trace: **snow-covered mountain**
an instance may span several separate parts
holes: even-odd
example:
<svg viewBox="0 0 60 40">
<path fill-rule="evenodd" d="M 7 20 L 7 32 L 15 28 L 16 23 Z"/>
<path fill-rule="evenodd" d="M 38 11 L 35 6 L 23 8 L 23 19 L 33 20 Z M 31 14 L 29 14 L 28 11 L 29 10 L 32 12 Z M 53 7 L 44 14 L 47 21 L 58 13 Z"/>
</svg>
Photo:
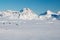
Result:
<svg viewBox="0 0 60 40">
<path fill-rule="evenodd" d="M 51 20 L 50 19 L 56 20 L 56 19 L 60 20 L 60 11 L 56 13 L 49 10 L 46 11 L 46 12 L 40 15 L 40 19 L 42 20 L 47 19 Z"/>
<path fill-rule="evenodd" d="M 41 14 L 40 13 L 40 18 L 41 20 L 48 19 L 52 19 L 52 14 L 57 14 L 49 10 L 47 10 L 47 11 Z"/>
<path fill-rule="evenodd" d="M 23 8 L 25 9 L 20 10 L 21 13 L 20 18 L 21 19 L 27 20 L 25 19 L 30 20 L 35 19 L 39 16 L 35 14 L 37 13 L 34 13 L 31 9 L 27 8 Z M 21 11 L 22 11 L 23 12 L 21 12 Z"/>
<path fill-rule="evenodd" d="M 35 12 L 34 13 L 31 9 L 27 8 L 24 8 L 19 11 L 14 11 L 10 10 L 0 11 L 0 18 L 3 19 L 1 18 L 7 19 L 5 18 L 9 19 L 13 19 L 11 20 L 16 19 L 29 20 L 34 20 L 32 19 L 38 20 L 51 19 L 60 19 L 60 11 L 59 11 L 56 13 L 49 10 L 48 10 L 42 14 L 41 13 L 39 17 Z"/>
</svg>

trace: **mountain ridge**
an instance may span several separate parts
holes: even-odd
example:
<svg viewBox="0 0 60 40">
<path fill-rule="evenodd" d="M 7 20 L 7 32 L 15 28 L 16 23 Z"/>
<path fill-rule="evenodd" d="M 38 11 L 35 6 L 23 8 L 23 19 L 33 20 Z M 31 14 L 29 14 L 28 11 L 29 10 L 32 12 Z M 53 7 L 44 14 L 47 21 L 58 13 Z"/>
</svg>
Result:
<svg viewBox="0 0 60 40">
<path fill-rule="evenodd" d="M 4 18 L 12 19 L 16 19 L 29 20 L 34 20 L 32 19 L 39 20 L 50 19 L 53 18 L 51 19 L 55 18 L 59 20 L 60 20 L 60 11 L 59 11 L 56 13 L 49 10 L 48 10 L 42 14 L 39 15 L 41 16 L 39 16 L 29 8 L 24 8 L 19 11 L 5 10 L 7 11 L 0 11 L 0 19 L 6 17 Z"/>
</svg>

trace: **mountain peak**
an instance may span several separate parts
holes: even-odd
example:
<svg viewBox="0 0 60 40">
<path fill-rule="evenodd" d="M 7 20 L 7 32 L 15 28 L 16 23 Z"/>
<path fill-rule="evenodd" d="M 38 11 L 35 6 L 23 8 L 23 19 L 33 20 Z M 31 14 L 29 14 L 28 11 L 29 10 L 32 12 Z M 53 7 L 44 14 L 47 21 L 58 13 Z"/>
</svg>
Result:
<svg viewBox="0 0 60 40">
<path fill-rule="evenodd" d="M 23 10 L 31 10 L 28 8 L 23 8 Z"/>
<path fill-rule="evenodd" d="M 47 14 L 53 14 L 53 12 L 49 10 L 47 10 Z"/>
<path fill-rule="evenodd" d="M 38 15 L 34 13 L 31 9 L 27 8 L 23 8 L 20 12 L 22 13 L 20 17 L 20 19 L 24 18 L 25 19 L 32 20 L 30 19 L 35 19 L 37 16 Z"/>
<path fill-rule="evenodd" d="M 25 12 L 23 13 L 30 12 L 31 12 L 31 9 L 27 8 L 24 8 L 19 11 L 21 12 Z"/>
<path fill-rule="evenodd" d="M 23 8 L 23 13 L 31 13 L 33 11 L 31 9 L 27 8 Z"/>
</svg>

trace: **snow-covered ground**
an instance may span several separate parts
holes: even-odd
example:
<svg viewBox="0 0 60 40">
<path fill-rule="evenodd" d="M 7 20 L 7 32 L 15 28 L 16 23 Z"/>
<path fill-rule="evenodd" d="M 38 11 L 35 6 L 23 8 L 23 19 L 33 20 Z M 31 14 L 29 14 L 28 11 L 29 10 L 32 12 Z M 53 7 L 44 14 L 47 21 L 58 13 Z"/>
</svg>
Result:
<svg viewBox="0 0 60 40">
<path fill-rule="evenodd" d="M 0 24 L 0 40 L 60 40 L 60 21 L 58 20 L 53 20 L 55 21 L 51 20 L 43 20 L 45 21 L 41 20 L 17 20 L 15 21 L 1 21 Z"/>
<path fill-rule="evenodd" d="M 29 8 L 25 8 L 19 11 L 5 10 L 7 11 L 0 11 L 0 40 L 60 40 L 60 11 L 59 11 L 56 13 L 49 10 L 45 12 L 42 14 L 38 15 L 30 9 Z"/>
</svg>

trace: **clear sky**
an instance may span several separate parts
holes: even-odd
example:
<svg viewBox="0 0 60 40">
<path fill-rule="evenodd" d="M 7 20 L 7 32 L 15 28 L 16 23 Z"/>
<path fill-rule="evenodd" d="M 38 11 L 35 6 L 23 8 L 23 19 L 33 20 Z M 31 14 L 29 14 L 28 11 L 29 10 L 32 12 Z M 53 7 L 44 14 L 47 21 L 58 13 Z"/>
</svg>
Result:
<svg viewBox="0 0 60 40">
<path fill-rule="evenodd" d="M 0 10 L 19 10 L 23 8 L 30 8 L 31 9 L 38 14 L 42 13 L 47 10 L 50 10 L 56 12 L 60 10 L 60 0 L 0 0 Z"/>
</svg>

